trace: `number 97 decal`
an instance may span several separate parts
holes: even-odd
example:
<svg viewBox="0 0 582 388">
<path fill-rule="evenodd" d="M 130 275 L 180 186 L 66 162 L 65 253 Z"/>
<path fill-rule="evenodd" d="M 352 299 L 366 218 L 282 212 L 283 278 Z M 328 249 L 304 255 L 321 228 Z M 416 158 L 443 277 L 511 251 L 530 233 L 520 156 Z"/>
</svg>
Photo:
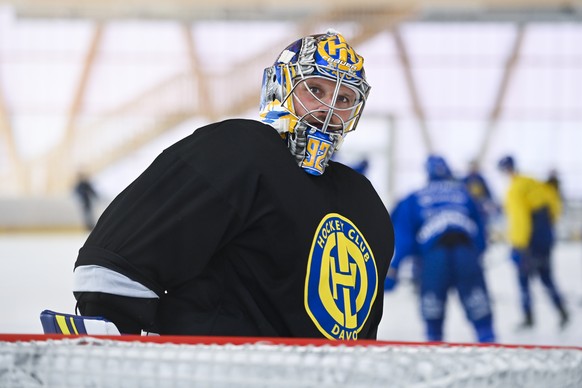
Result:
<svg viewBox="0 0 582 388">
<path fill-rule="evenodd" d="M 332 143 L 326 135 L 316 132 L 312 134 L 308 134 L 307 139 L 305 158 L 300 166 L 312 175 L 319 175 L 323 174 L 325 168 L 324 163 L 332 145 Z"/>
</svg>

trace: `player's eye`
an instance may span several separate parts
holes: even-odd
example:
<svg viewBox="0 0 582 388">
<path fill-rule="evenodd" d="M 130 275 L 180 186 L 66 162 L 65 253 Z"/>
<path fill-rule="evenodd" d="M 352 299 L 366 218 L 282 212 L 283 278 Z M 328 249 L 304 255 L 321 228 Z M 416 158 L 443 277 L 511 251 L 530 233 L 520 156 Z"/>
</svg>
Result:
<svg viewBox="0 0 582 388">
<path fill-rule="evenodd" d="M 317 97 L 321 97 L 323 94 L 322 90 L 317 86 L 313 85 L 310 85 L 308 86 L 310 93 Z"/>
<path fill-rule="evenodd" d="M 339 95 L 337 98 L 337 100 L 336 105 L 341 108 L 345 108 L 349 107 L 353 105 L 353 99 L 346 95 Z"/>
</svg>

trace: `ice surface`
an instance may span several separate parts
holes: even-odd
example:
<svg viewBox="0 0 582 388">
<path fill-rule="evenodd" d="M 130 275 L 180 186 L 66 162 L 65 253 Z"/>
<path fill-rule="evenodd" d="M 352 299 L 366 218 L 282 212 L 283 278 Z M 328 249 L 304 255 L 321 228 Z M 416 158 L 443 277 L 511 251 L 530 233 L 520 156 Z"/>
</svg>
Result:
<svg viewBox="0 0 582 388">
<path fill-rule="evenodd" d="M 38 314 L 44 309 L 73 313 L 75 302 L 71 292 L 73 266 L 78 251 L 87 236 L 83 233 L 55 233 L 45 234 L 35 233 L 19 234 L 0 234 L 0 333 L 43 333 Z M 580 326 L 582 319 L 582 242 L 560 242 L 556 248 L 554 258 L 554 274 L 558 284 L 564 295 L 571 317 L 571 323 L 563 331 L 558 328 L 558 317 L 540 283 L 536 279 L 532 288 L 536 321 L 536 327 L 527 331 L 516 331 L 515 327 L 521 318 L 514 268 L 508 258 L 509 248 L 501 244 L 491 246 L 485 257 L 486 273 L 494 304 L 495 324 L 500 344 L 513 344 L 582 346 L 582 330 Z M 423 325 L 419 317 L 418 304 L 412 286 L 404 280 L 394 292 L 385 294 L 384 316 L 379 329 L 378 340 L 424 342 Z M 445 326 L 445 340 L 449 342 L 471 343 L 475 341 L 472 329 L 467 322 L 455 294 L 451 293 L 447 311 L 447 318 Z"/>
</svg>

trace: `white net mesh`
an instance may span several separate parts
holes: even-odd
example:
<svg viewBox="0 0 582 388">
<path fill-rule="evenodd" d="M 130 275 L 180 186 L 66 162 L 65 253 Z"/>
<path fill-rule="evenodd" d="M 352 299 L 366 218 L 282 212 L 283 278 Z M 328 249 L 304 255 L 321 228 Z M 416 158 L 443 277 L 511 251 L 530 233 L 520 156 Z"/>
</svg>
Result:
<svg viewBox="0 0 582 388">
<path fill-rule="evenodd" d="M 582 350 L 573 348 L 528 348 L 485 346 L 380 344 L 376 346 L 290 345 L 259 342 L 240 345 L 230 344 L 180 344 L 116 341 L 85 337 L 59 340 L 0 342 L 0 387 L 212 387 L 420 387 L 582 387 Z"/>
</svg>

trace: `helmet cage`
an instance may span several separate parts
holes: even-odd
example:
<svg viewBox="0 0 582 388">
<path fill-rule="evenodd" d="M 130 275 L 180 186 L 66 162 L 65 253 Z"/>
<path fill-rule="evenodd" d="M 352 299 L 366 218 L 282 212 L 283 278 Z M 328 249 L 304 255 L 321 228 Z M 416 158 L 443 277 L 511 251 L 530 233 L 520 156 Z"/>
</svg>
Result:
<svg viewBox="0 0 582 388">
<path fill-rule="evenodd" d="M 324 133 L 334 132 L 339 133 L 343 136 L 355 129 L 366 101 L 366 97 L 361 90 L 343 82 L 345 76 L 341 76 L 334 80 L 326 77 L 316 75 L 304 77 L 298 76 L 290 80 L 290 86 L 289 91 L 282 101 L 282 106 L 294 117 L 295 121 L 304 123 L 307 127 L 314 127 Z M 310 80 L 320 78 L 335 81 L 335 86 L 330 101 L 325 101 L 314 94 L 310 87 Z M 318 104 L 319 108 L 315 109 L 310 109 L 304 101 L 296 95 L 297 88 L 304 88 Z M 349 88 L 355 96 L 352 102 L 345 103 L 339 101 L 340 93 L 342 86 Z M 304 112 L 301 116 L 297 114 L 296 104 L 300 105 Z M 345 116 L 345 112 L 350 113 Z"/>
</svg>

